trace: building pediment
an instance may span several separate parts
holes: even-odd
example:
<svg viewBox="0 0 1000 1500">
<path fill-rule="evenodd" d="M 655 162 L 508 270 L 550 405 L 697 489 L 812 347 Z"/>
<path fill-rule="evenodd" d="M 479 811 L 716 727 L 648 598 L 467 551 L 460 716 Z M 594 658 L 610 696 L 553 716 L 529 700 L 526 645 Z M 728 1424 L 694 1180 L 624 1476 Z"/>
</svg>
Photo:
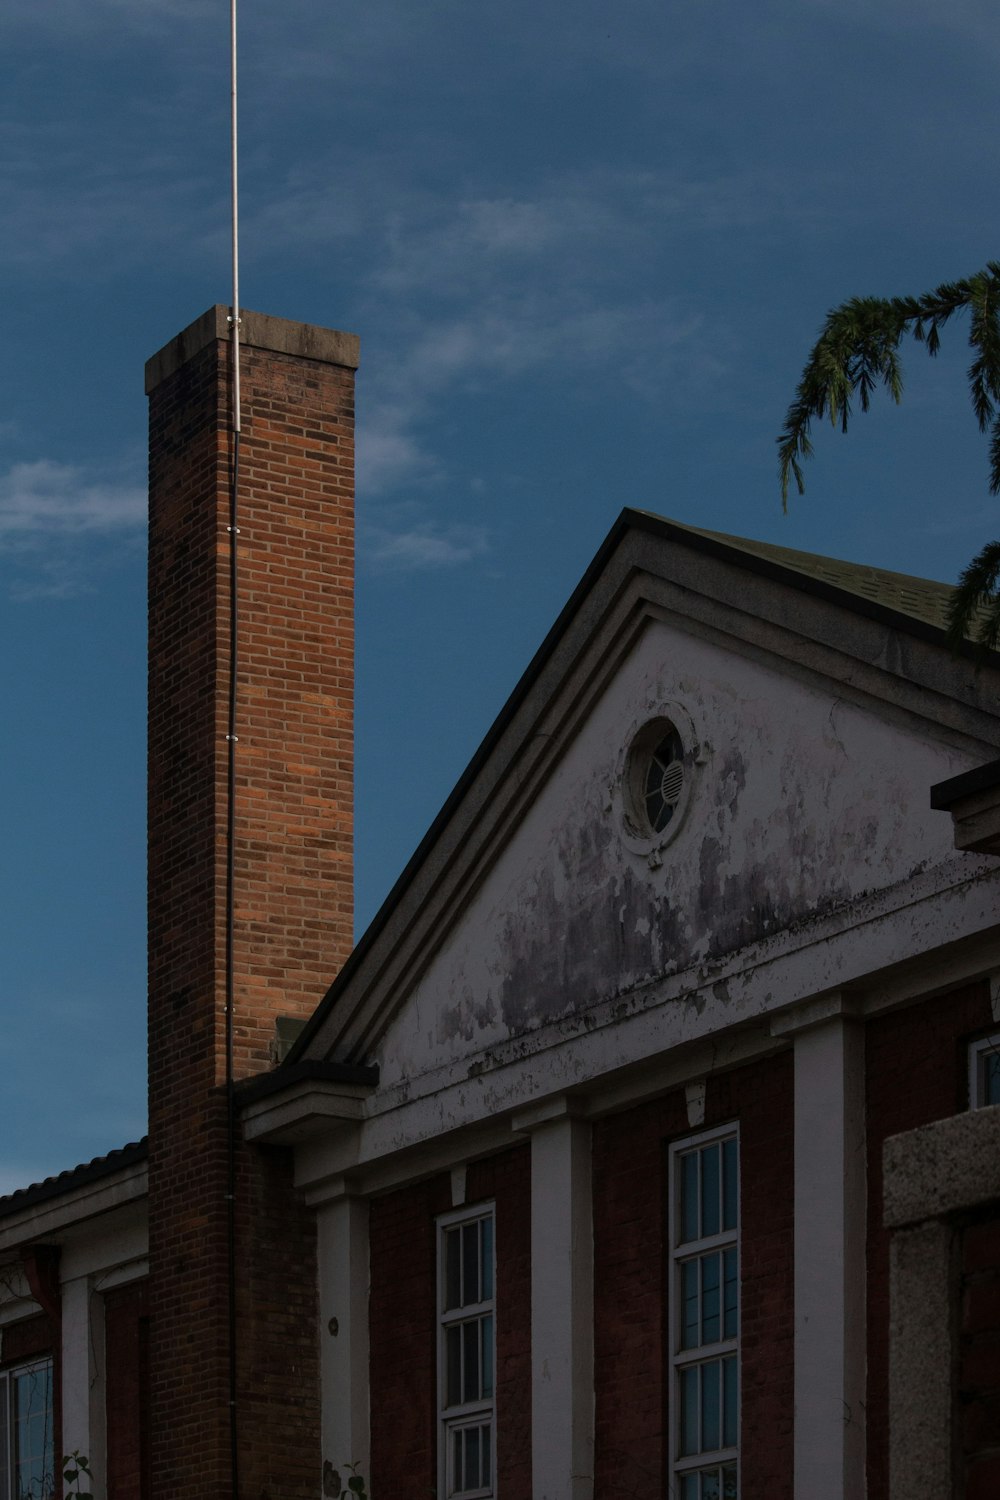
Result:
<svg viewBox="0 0 1000 1500">
<path fill-rule="evenodd" d="M 431 1061 L 480 1052 L 690 973 L 705 974 L 756 948 L 793 950 L 865 895 L 906 908 L 905 883 L 923 871 L 946 888 L 952 841 L 947 819 L 926 813 L 927 788 L 996 754 L 1000 724 L 983 679 L 997 670 L 950 652 L 942 634 L 945 587 L 817 559 L 697 532 L 642 513 L 624 513 L 382 911 L 295 1048 L 295 1056 L 381 1064 L 384 1088 Z M 656 720 L 678 721 L 690 780 L 682 826 L 667 847 L 629 835 L 626 789 L 630 739 Z"/>
</svg>

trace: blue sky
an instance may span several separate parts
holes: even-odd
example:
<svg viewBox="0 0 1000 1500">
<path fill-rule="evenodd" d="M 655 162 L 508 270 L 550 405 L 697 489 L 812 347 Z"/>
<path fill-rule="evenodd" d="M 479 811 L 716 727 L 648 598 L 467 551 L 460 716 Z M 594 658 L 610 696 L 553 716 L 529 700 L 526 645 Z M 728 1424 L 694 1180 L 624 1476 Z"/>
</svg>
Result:
<svg viewBox="0 0 1000 1500">
<path fill-rule="evenodd" d="M 964 396 L 965 330 L 955 326 L 936 365 L 913 350 L 903 408 L 883 404 L 846 439 L 820 431 L 805 498 L 781 515 L 773 441 L 824 311 L 848 295 L 922 290 L 996 257 L 998 21 L 987 0 L 658 0 L 363 0 L 241 0 L 242 301 L 249 307 L 360 333 L 357 880 L 359 924 L 372 916 L 623 505 L 647 507 L 688 522 L 949 580 L 1000 522 L 985 486 L 987 455 Z M 3 766 L 0 872 L 0 983 L 6 1064 L 0 1103 L 0 1192 L 121 1144 L 144 1131 L 144 360 L 209 304 L 228 301 L 228 0 L 6 0 L 0 96 L 0 278 L 4 359 L 0 375 L 0 744 Z"/>
</svg>

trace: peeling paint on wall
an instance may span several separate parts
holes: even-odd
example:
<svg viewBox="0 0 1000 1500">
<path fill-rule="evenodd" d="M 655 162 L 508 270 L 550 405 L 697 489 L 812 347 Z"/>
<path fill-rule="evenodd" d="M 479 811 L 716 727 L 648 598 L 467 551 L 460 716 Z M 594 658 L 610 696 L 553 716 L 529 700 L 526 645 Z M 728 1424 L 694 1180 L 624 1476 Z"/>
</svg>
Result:
<svg viewBox="0 0 1000 1500">
<path fill-rule="evenodd" d="M 441 1053 L 472 1056 L 552 1022 L 583 1029 L 589 1009 L 697 964 L 710 967 L 739 950 L 828 915 L 866 893 L 887 888 L 952 854 L 948 820 L 913 817 L 930 784 L 966 768 L 972 759 L 844 698 L 818 679 L 815 686 L 658 623 L 647 630 L 560 762 L 449 939 L 417 984 L 380 1046 L 383 1087 L 441 1064 Z M 608 792 L 621 768 L 627 726 L 644 723 L 673 701 L 688 712 L 706 752 L 696 769 L 682 823 L 656 865 L 623 839 L 619 811 Z"/>
</svg>

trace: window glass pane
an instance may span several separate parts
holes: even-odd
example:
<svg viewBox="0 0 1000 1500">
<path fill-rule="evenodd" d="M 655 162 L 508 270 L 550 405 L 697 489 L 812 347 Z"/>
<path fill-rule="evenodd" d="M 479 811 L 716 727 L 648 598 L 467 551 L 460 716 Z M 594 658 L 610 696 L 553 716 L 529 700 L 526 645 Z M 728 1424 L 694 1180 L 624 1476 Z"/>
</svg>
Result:
<svg viewBox="0 0 1000 1500">
<path fill-rule="evenodd" d="M 52 1417 L 51 1362 L 18 1373 L 13 1377 L 14 1431 L 15 1462 L 14 1467 L 16 1500 L 47 1500 L 54 1491 L 54 1462 Z"/>
<path fill-rule="evenodd" d="M 479 1347 L 479 1323 L 475 1320 L 462 1325 L 464 1347 L 463 1352 L 463 1400 L 474 1401 L 480 1398 L 479 1379 L 480 1360 Z"/>
<path fill-rule="evenodd" d="M 723 1466 L 723 1500 L 737 1500 L 737 1473 L 736 1464 Z"/>
<path fill-rule="evenodd" d="M 481 1390 L 484 1398 L 492 1398 L 494 1386 L 493 1315 L 486 1315 L 481 1321 L 481 1355 L 482 1361 Z"/>
<path fill-rule="evenodd" d="M 736 1338 L 738 1330 L 738 1297 L 737 1254 L 735 1248 L 724 1251 L 724 1321 L 723 1338 Z"/>
<path fill-rule="evenodd" d="M 697 1367 L 680 1370 L 680 1419 L 679 1424 L 680 1456 L 687 1456 L 698 1451 L 698 1371 Z"/>
<path fill-rule="evenodd" d="M 470 1489 L 477 1488 L 481 1486 L 480 1465 L 480 1429 L 476 1427 L 465 1428 L 465 1488 Z"/>
<path fill-rule="evenodd" d="M 724 1141 L 722 1148 L 723 1158 L 723 1228 L 727 1230 L 736 1228 L 738 1211 L 737 1143 L 735 1137 Z"/>
<path fill-rule="evenodd" d="M 461 1325 L 453 1325 L 446 1330 L 446 1406 L 458 1405 L 462 1399 L 461 1364 Z"/>
<path fill-rule="evenodd" d="M 681 1219 L 680 1242 L 684 1243 L 698 1238 L 698 1152 L 691 1152 L 681 1157 Z"/>
<path fill-rule="evenodd" d="M 721 1404 L 720 1381 L 720 1361 L 711 1361 L 700 1366 L 701 1376 L 701 1451 L 710 1451 L 718 1449 L 721 1445 Z"/>
<path fill-rule="evenodd" d="M 680 1478 L 679 1500 L 699 1500 L 698 1493 L 698 1476 L 695 1474 L 685 1474 Z"/>
<path fill-rule="evenodd" d="M 481 1221 L 481 1276 L 482 1300 L 489 1300 L 494 1296 L 493 1283 L 493 1222 L 491 1217 Z"/>
<path fill-rule="evenodd" d="M 719 1484 L 719 1470 L 704 1471 L 701 1476 L 701 1500 L 721 1500 Z"/>
<path fill-rule="evenodd" d="M 445 1231 L 445 1259 L 446 1263 L 445 1286 L 445 1311 L 461 1306 L 460 1255 L 460 1247 L 461 1233 L 459 1229 Z"/>
<path fill-rule="evenodd" d="M 735 1356 L 731 1356 L 723 1361 L 723 1428 L 722 1447 L 735 1447 L 737 1440 L 738 1389 L 737 1380 L 737 1360 Z"/>
<path fill-rule="evenodd" d="M 463 1448 L 463 1433 L 459 1429 L 452 1434 L 453 1460 L 453 1480 L 452 1487 L 455 1492 L 460 1492 L 465 1488 L 464 1481 L 464 1472 L 462 1460 Z"/>
<path fill-rule="evenodd" d="M 688 1370 L 678 1371 L 681 1378 L 681 1420 L 678 1425 L 681 1442 L 681 1458 L 687 1458 L 687 1454 L 696 1454 L 699 1449 L 699 1374 L 696 1365 Z"/>
<path fill-rule="evenodd" d="M 717 1144 L 701 1149 L 701 1195 L 702 1199 L 701 1232 L 703 1236 L 716 1235 L 720 1229 L 720 1152 Z"/>
<path fill-rule="evenodd" d="M 681 1265 L 681 1330 L 680 1349 L 694 1348 L 699 1342 L 699 1299 L 698 1292 L 699 1264 L 697 1260 L 689 1260 Z"/>
<path fill-rule="evenodd" d="M 464 1225 L 462 1230 L 463 1242 L 463 1287 L 462 1306 L 480 1302 L 479 1287 L 479 1223 Z"/>
<path fill-rule="evenodd" d="M 492 1478 L 491 1428 L 488 1424 L 481 1429 L 481 1450 L 482 1456 L 481 1463 L 482 1473 L 481 1477 L 483 1486 L 490 1486 Z"/>
<path fill-rule="evenodd" d="M 701 1257 L 702 1299 L 702 1343 L 712 1343 L 718 1341 L 721 1336 L 721 1297 L 720 1280 L 721 1256 L 717 1253 Z"/>
<path fill-rule="evenodd" d="M 1000 1103 L 1000 1051 L 990 1050 L 983 1055 L 983 1102 L 988 1105 Z"/>
</svg>

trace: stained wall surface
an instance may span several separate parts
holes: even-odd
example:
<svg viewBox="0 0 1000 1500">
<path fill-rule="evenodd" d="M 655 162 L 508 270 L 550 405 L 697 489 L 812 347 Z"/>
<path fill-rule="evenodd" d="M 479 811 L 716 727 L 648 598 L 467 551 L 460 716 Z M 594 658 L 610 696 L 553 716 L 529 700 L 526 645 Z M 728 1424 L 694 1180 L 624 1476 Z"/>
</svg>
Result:
<svg viewBox="0 0 1000 1500">
<path fill-rule="evenodd" d="M 927 787 L 976 763 L 976 753 L 878 703 L 857 701 L 831 681 L 798 675 L 658 621 L 648 627 L 574 739 L 453 930 L 410 993 L 377 1053 L 384 1087 L 431 1069 L 444 1057 L 462 1057 L 633 993 L 662 977 L 691 973 L 693 988 L 730 956 L 753 949 L 771 951 L 868 895 L 893 891 L 954 859 L 950 820 L 926 812 Z M 621 831 L 624 751 L 635 729 L 660 713 L 691 724 L 700 752 L 679 832 L 652 860 Z M 823 950 L 817 945 L 817 991 L 837 978 L 822 974 Z M 679 1009 L 676 1041 L 684 1036 Z"/>
</svg>

